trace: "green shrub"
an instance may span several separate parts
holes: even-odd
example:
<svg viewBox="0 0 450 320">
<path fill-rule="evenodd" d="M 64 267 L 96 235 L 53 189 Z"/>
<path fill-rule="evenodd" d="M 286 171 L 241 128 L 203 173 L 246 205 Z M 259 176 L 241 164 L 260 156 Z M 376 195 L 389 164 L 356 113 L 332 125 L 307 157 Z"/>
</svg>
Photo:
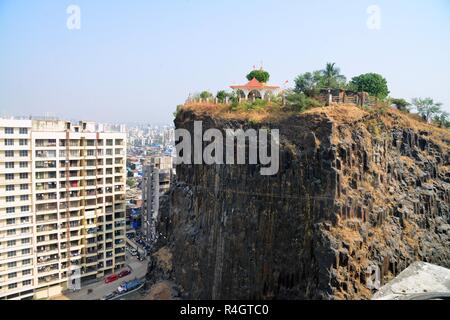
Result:
<svg viewBox="0 0 450 320">
<path fill-rule="evenodd" d="M 305 95 L 304 93 L 298 93 L 293 91 L 289 91 L 286 95 L 286 105 L 296 111 L 301 112 L 305 111 L 309 109 L 322 106 L 322 104 L 318 101 Z"/>
</svg>

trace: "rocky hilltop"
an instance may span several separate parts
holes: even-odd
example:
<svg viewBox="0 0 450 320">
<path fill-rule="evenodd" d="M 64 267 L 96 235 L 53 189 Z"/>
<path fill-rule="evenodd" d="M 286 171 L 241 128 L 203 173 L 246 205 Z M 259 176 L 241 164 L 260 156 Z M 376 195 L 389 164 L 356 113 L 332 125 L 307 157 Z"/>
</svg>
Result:
<svg viewBox="0 0 450 320">
<path fill-rule="evenodd" d="M 203 121 L 203 129 L 269 128 L 280 130 L 280 170 L 276 176 L 260 176 L 258 165 L 178 165 L 176 181 L 162 204 L 157 230 L 161 234 L 148 274 L 149 280 L 172 279 L 180 288 L 183 298 L 196 299 L 369 299 L 376 290 L 376 273 L 380 274 L 380 285 L 386 283 L 415 261 L 423 261 L 450 268 L 450 132 L 418 121 L 396 110 L 364 110 L 354 106 L 338 105 L 330 107 L 313 109 L 301 114 L 235 114 L 207 107 L 194 107 L 181 109 L 175 121 L 176 127 L 193 131 L 193 121 Z"/>
</svg>

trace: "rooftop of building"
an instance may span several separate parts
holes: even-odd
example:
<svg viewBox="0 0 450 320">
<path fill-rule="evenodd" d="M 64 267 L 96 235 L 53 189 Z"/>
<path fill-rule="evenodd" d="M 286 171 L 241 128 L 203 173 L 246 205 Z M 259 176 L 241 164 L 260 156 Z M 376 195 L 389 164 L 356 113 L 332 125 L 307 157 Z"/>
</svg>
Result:
<svg viewBox="0 0 450 320">
<path fill-rule="evenodd" d="M 4 127 L 8 126 L 15 127 L 22 127 L 31 128 L 35 131 L 64 132 L 68 131 L 71 132 L 85 132 L 90 133 L 94 132 L 117 133 L 126 133 L 126 126 L 122 124 L 119 125 L 115 124 L 107 124 L 90 121 L 80 121 L 76 122 L 58 119 L 53 117 L 29 117 L 29 118 L 13 117 L 9 118 L 0 118 L 0 127 Z"/>
</svg>

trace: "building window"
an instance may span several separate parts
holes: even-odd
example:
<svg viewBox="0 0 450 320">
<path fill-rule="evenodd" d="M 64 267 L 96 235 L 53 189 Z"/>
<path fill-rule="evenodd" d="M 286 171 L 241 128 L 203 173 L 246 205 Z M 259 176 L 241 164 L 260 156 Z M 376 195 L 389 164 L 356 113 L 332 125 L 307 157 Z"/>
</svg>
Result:
<svg viewBox="0 0 450 320">
<path fill-rule="evenodd" d="M 21 195 L 20 198 L 21 201 L 25 201 L 29 200 L 29 195 Z"/>
<path fill-rule="evenodd" d="M 21 228 L 21 232 L 22 234 L 27 233 L 29 232 L 30 228 Z"/>
<path fill-rule="evenodd" d="M 14 202 L 15 201 L 15 197 L 13 196 L 7 196 L 6 198 L 6 202 Z"/>
<path fill-rule="evenodd" d="M 7 240 L 7 246 L 9 247 L 17 245 L 16 244 L 16 240 L 9 240 L 8 242 Z"/>
<path fill-rule="evenodd" d="M 8 169 L 13 169 L 14 167 L 14 162 L 6 162 L 5 164 L 5 168 Z"/>
<path fill-rule="evenodd" d="M 27 280 L 22 282 L 23 286 L 27 286 L 31 285 L 32 280 L 31 282 L 31 280 Z M 22 273 L 25 274 L 25 271 Z M 27 271 L 29 271 L 28 269 Z"/>
<path fill-rule="evenodd" d="M 6 191 L 14 191 L 15 190 L 15 186 L 13 185 L 7 185 L 6 187 Z"/>
<path fill-rule="evenodd" d="M 12 251 L 8 252 L 8 257 L 15 257 L 16 255 L 16 251 Z"/>
<path fill-rule="evenodd" d="M 28 190 L 28 185 L 26 184 L 21 184 L 20 186 L 20 190 Z"/>
<path fill-rule="evenodd" d="M 5 174 L 5 180 L 14 180 L 14 174 Z"/>
<path fill-rule="evenodd" d="M 31 264 L 31 259 L 26 259 L 22 261 L 22 265 L 27 265 Z"/>
<path fill-rule="evenodd" d="M 5 139 L 4 141 L 4 145 L 7 146 L 13 146 L 14 144 L 14 140 L 12 139 Z"/>
<path fill-rule="evenodd" d="M 22 146 L 27 146 L 28 144 L 28 140 L 26 139 L 20 139 L 19 141 L 19 145 Z"/>
<path fill-rule="evenodd" d="M 20 179 L 28 179 L 28 173 L 20 173 Z"/>
<path fill-rule="evenodd" d="M 21 242 L 23 244 L 29 244 L 31 242 L 30 238 L 24 238 L 26 239 L 22 239 Z"/>
<path fill-rule="evenodd" d="M 28 212 L 29 210 L 29 206 L 21 206 L 21 212 Z"/>
<path fill-rule="evenodd" d="M 5 134 L 14 134 L 14 128 L 5 128 L 4 130 Z"/>
<path fill-rule="evenodd" d="M 11 273 L 8 274 L 8 279 L 16 278 L 17 277 L 17 273 L 15 272 Z"/>
<path fill-rule="evenodd" d="M 28 157 L 28 151 L 26 150 L 21 150 L 19 151 L 20 157 Z"/>
<path fill-rule="evenodd" d="M 15 208 L 13 207 L 8 207 L 10 208 L 6 208 L 6 212 L 9 213 L 15 213 Z"/>
<path fill-rule="evenodd" d="M 20 134 L 28 134 L 28 128 L 20 128 L 19 130 Z"/>
<path fill-rule="evenodd" d="M 13 268 L 17 266 L 17 262 L 10 262 L 7 264 L 8 268 Z"/>
<path fill-rule="evenodd" d="M 26 255 L 30 254 L 31 250 L 29 249 L 23 249 L 22 251 L 22 255 Z"/>
<path fill-rule="evenodd" d="M 7 225 L 10 225 L 15 224 L 15 220 L 17 219 L 12 218 L 5 220 L 7 221 Z"/>
<path fill-rule="evenodd" d="M 23 224 L 29 223 L 29 218 L 27 217 L 22 217 L 20 220 L 22 225 Z"/>
<path fill-rule="evenodd" d="M 14 284 L 9 284 L 8 287 L 8 289 L 13 289 L 17 288 L 17 283 L 12 283 Z"/>
<path fill-rule="evenodd" d="M 5 153 L 5 157 L 14 157 L 14 151 L 12 150 L 6 150 Z"/>
<path fill-rule="evenodd" d="M 28 162 L 20 162 L 20 168 L 28 168 Z"/>
<path fill-rule="evenodd" d="M 16 230 L 14 229 L 9 229 L 11 230 L 7 230 L 7 234 L 8 236 L 15 235 L 16 234 Z"/>
</svg>

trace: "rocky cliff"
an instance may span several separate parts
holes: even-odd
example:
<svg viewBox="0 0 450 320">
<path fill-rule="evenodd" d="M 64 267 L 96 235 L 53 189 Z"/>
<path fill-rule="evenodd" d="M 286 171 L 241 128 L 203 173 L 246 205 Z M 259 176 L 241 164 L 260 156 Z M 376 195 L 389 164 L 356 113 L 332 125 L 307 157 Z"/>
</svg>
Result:
<svg viewBox="0 0 450 320">
<path fill-rule="evenodd" d="M 258 165 L 178 165 L 176 181 L 162 205 L 157 229 L 161 236 L 147 277 L 153 281 L 162 276 L 173 280 L 180 286 L 184 298 L 197 299 L 367 299 L 376 291 L 378 273 L 381 285 L 416 261 L 424 261 L 450 268 L 450 136 L 448 132 L 417 121 L 395 110 L 365 111 L 356 107 L 343 105 L 316 109 L 304 113 L 262 117 L 255 120 L 248 117 L 210 111 L 206 108 L 187 108 L 180 111 L 175 121 L 176 127 L 193 131 L 193 121 L 203 121 L 203 129 L 216 128 L 222 131 L 228 128 L 268 128 L 280 130 L 280 170 L 276 176 L 260 176 Z"/>
</svg>

